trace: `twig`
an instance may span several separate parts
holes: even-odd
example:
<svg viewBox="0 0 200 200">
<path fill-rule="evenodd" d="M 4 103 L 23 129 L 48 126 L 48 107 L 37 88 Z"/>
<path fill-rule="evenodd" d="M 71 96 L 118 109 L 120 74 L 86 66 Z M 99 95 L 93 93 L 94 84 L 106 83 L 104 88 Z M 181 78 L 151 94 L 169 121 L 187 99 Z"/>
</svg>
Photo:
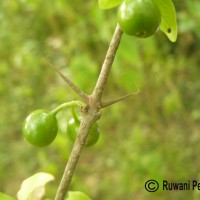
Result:
<svg viewBox="0 0 200 200">
<path fill-rule="evenodd" d="M 94 90 L 92 94 L 93 95 L 88 96 L 89 99 L 87 107 L 85 110 L 83 118 L 81 122 L 77 137 L 71 153 L 62 178 L 56 194 L 55 200 L 64 200 L 65 196 L 67 192 L 72 178 L 78 161 L 81 153 L 89 132 L 91 126 L 96 120 L 100 118 L 99 105 L 100 102 L 101 104 L 101 98 L 107 79 L 114 60 L 115 55 L 119 45 L 122 34 L 122 32 L 118 25 L 117 25 L 107 53 L 98 79 Z"/>
<path fill-rule="evenodd" d="M 123 32 L 122 31 L 119 26 L 120 25 L 117 25 L 112 39 L 110 44 L 104 61 L 103 64 L 101 71 L 99 76 L 94 90 L 93 93 L 94 96 L 97 101 L 100 101 L 106 83 L 112 66 L 117 50 L 120 43 L 121 37 Z"/>
<path fill-rule="evenodd" d="M 56 195 L 55 200 L 64 200 L 64 198 L 67 192 L 76 167 L 78 161 L 85 143 L 91 126 L 93 122 L 99 118 L 99 116 L 95 116 L 98 118 L 94 119 L 89 115 L 86 115 L 81 122 L 77 137 L 76 141 L 75 142 L 71 153 L 68 161 L 61 181 Z"/>
</svg>

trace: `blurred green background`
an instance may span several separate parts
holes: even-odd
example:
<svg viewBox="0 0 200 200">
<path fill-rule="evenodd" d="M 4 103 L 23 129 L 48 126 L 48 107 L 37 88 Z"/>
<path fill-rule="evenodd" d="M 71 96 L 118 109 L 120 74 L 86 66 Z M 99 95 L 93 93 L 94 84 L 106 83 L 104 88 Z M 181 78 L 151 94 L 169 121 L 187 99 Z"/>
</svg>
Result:
<svg viewBox="0 0 200 200">
<path fill-rule="evenodd" d="M 128 99 L 102 111 L 102 117 L 98 122 L 101 129 L 101 138 L 96 146 L 84 150 L 75 173 L 70 189 L 82 191 L 89 195 L 94 200 L 123 200 L 192 199 L 199 199 L 199 194 L 192 191 L 158 191 L 154 193 L 149 193 L 144 189 L 144 185 L 147 180 L 152 179 L 159 181 L 165 180 L 176 182 L 200 179 L 199 167 L 200 163 L 199 155 L 200 149 L 200 27 L 200 4 L 199 0 L 183 1 L 174 0 L 177 13 L 179 32 L 177 43 L 171 43 L 162 32 L 158 31 L 154 36 L 147 39 L 138 39 L 124 34 L 104 94 L 104 99 L 108 100 L 140 90 L 140 93 Z M 47 148 L 35 148 L 23 140 L 21 128 L 24 118 L 32 111 L 39 108 L 52 109 L 64 102 L 78 98 L 59 76 L 47 66 L 47 62 L 52 63 L 55 67 L 68 76 L 82 89 L 87 93 L 91 93 L 99 73 L 104 57 L 117 22 L 116 15 L 116 9 L 108 10 L 100 10 L 96 1 L 89 1 L 45 0 L 2 0 L 0 4 L 0 191 L 15 196 L 23 180 L 39 171 L 49 172 L 55 176 L 56 180 L 48 185 L 48 197 L 53 198 L 60 180 L 72 146 L 66 135 L 66 122 L 72 117 L 67 110 L 58 115 L 60 128 L 57 139 Z"/>
</svg>

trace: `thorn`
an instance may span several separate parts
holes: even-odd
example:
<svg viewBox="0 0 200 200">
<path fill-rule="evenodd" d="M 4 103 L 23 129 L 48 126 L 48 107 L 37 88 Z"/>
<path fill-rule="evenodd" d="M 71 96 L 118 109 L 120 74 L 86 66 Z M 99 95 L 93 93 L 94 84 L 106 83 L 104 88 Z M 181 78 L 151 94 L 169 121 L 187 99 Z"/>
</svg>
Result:
<svg viewBox="0 0 200 200">
<path fill-rule="evenodd" d="M 62 74 L 59 70 L 54 67 L 51 63 L 47 62 L 48 66 L 56 72 L 57 72 L 57 73 L 68 85 L 72 90 L 86 102 L 88 101 L 88 96 L 73 83 L 69 78 Z"/>
<path fill-rule="evenodd" d="M 129 94 L 119 98 L 113 100 L 107 101 L 102 101 L 101 104 L 101 108 L 104 108 L 109 106 L 118 102 L 126 99 L 134 95 L 139 93 L 140 91 L 139 89 L 137 92 Z"/>
</svg>

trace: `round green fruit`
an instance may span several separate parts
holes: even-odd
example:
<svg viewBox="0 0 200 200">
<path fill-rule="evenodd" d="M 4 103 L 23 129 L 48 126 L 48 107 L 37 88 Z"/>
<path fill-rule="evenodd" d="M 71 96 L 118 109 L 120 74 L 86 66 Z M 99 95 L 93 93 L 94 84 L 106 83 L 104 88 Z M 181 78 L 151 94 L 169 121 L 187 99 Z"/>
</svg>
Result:
<svg viewBox="0 0 200 200">
<path fill-rule="evenodd" d="M 158 7 L 154 4 L 152 0 L 125 0 L 120 6 L 118 10 L 118 21 L 121 28 L 126 34 L 132 35 L 137 37 L 144 38 L 148 37 L 154 34 L 158 28 L 160 24 L 161 20 L 161 13 Z"/>
<path fill-rule="evenodd" d="M 22 130 L 25 138 L 28 142 L 36 146 L 42 147 L 45 146 L 49 145 L 55 138 L 57 134 L 58 129 L 58 125 L 56 117 L 48 111 L 46 110 L 37 110 L 33 112 L 25 119 Z"/>
<path fill-rule="evenodd" d="M 80 125 L 80 121 L 78 120 L 74 120 L 74 118 L 73 118 L 68 122 L 67 127 L 67 133 L 69 137 L 72 142 L 75 142 L 78 131 Z M 97 143 L 97 142 L 99 138 L 99 133 L 100 135 L 98 124 L 96 123 L 94 123 L 91 128 L 85 144 L 86 147 L 92 146 Z"/>
</svg>

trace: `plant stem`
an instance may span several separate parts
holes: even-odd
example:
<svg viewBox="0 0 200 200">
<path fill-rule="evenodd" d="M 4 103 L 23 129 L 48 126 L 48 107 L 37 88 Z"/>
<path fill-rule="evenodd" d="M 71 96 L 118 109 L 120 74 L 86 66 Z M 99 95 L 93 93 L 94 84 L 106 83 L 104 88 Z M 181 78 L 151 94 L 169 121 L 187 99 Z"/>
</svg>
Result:
<svg viewBox="0 0 200 200">
<path fill-rule="evenodd" d="M 58 107 L 51 111 L 51 114 L 55 115 L 60 111 L 65 108 L 70 107 L 79 106 L 80 107 L 84 105 L 81 101 L 74 100 L 74 101 L 64 103 L 58 106 Z"/>
<path fill-rule="evenodd" d="M 100 100 L 105 86 L 111 69 L 113 62 L 114 61 L 117 50 L 120 43 L 121 37 L 123 33 L 118 24 L 117 25 L 114 34 L 109 46 L 106 56 L 104 60 L 100 74 L 97 81 L 96 85 L 94 89 L 93 94 L 96 98 L 99 102 Z"/>
<path fill-rule="evenodd" d="M 80 121 L 79 120 L 75 112 L 75 109 L 73 105 L 71 108 L 71 113 L 73 118 L 76 123 Z"/>
<path fill-rule="evenodd" d="M 78 161 L 87 138 L 87 136 L 91 126 L 92 126 L 94 119 L 89 115 L 88 115 L 82 119 L 81 122 L 76 140 L 74 144 L 73 148 L 68 161 L 61 181 L 56 195 L 55 200 L 64 200 L 64 198 L 67 192 L 76 167 Z"/>
<path fill-rule="evenodd" d="M 122 32 L 118 25 L 117 25 L 112 39 L 110 44 L 104 61 L 102 67 L 100 74 L 93 92 L 88 98 L 89 98 L 88 105 L 86 105 L 83 114 L 83 118 L 82 118 L 77 137 L 75 142 L 71 153 L 62 178 L 56 194 L 55 200 L 64 200 L 65 196 L 67 192 L 72 178 L 78 161 L 85 143 L 89 132 L 90 128 L 94 122 L 100 118 L 100 113 L 99 111 L 101 107 L 100 108 L 102 94 L 109 74 L 119 45 L 122 34 Z"/>
</svg>

